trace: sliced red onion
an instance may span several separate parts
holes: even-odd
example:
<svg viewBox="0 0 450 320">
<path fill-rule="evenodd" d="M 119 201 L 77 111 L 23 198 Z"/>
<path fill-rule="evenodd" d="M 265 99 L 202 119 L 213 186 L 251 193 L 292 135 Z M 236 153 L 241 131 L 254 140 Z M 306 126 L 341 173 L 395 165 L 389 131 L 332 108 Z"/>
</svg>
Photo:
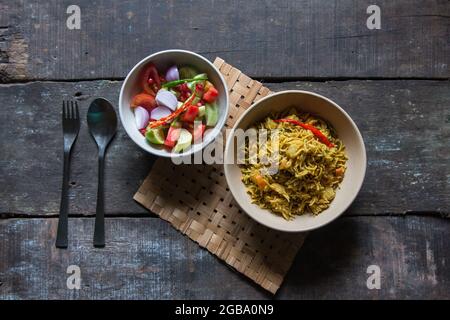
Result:
<svg viewBox="0 0 450 320">
<path fill-rule="evenodd" d="M 159 107 L 154 108 L 151 112 L 150 118 L 153 120 L 160 120 L 160 119 L 170 115 L 172 112 L 171 110 L 167 108 L 162 106 L 157 106 Z"/>
<path fill-rule="evenodd" d="M 179 80 L 179 73 L 178 69 L 176 65 L 170 67 L 166 73 L 165 79 L 170 82 L 171 81 Z"/>
<path fill-rule="evenodd" d="M 149 121 L 150 117 L 148 111 L 144 108 L 140 106 L 139 106 L 134 109 L 134 111 L 135 119 L 137 127 L 139 130 L 145 128 L 147 125 Z"/>
<path fill-rule="evenodd" d="M 170 91 L 164 90 L 159 90 L 157 94 L 155 99 L 158 105 L 159 106 L 163 106 L 168 108 L 172 110 L 176 110 L 178 103 L 177 97 L 172 93 Z"/>
</svg>

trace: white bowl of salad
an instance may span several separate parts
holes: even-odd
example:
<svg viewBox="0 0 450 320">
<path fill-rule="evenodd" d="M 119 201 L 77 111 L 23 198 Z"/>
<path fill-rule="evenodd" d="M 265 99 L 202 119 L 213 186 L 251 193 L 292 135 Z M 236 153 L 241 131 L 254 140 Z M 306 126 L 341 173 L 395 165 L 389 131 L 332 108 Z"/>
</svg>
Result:
<svg viewBox="0 0 450 320">
<path fill-rule="evenodd" d="M 148 152 L 158 156 L 167 157 L 176 157 L 187 156 L 199 151 L 215 139 L 223 127 L 228 116 L 228 90 L 225 81 L 220 73 L 209 60 L 193 52 L 182 50 L 167 50 L 158 52 L 147 57 L 134 66 L 127 76 L 121 88 L 119 100 L 119 110 L 121 121 L 127 133 L 136 144 Z"/>
</svg>

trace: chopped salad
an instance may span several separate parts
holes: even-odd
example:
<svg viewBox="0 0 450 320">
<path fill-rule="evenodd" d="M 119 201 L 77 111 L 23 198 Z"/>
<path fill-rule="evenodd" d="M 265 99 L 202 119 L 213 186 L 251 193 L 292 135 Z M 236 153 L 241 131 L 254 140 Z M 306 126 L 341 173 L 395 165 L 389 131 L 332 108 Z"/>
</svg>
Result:
<svg viewBox="0 0 450 320">
<path fill-rule="evenodd" d="M 194 68 L 190 66 L 172 66 L 162 75 L 153 63 L 149 63 L 140 77 L 140 84 L 142 92 L 134 96 L 131 103 L 131 107 L 134 112 L 137 128 L 145 137 L 149 143 L 164 146 L 173 152 L 178 153 L 187 149 L 194 143 L 200 143 L 207 128 L 213 127 L 217 124 L 219 112 L 216 102 L 219 92 L 209 80 L 206 73 L 200 73 Z"/>
</svg>

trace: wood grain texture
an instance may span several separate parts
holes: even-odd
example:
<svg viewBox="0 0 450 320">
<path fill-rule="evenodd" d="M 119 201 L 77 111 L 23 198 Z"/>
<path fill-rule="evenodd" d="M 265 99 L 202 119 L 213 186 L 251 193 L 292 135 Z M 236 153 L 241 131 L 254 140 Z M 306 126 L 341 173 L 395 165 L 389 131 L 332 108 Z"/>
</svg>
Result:
<svg viewBox="0 0 450 320">
<path fill-rule="evenodd" d="M 95 209 L 97 186 L 97 146 L 88 131 L 86 116 L 92 97 L 104 96 L 116 105 L 121 83 L 105 81 L 79 83 L 38 83 L 22 85 L 5 85 L 0 90 L 0 97 L 10 96 L 1 104 L 5 107 L 0 114 L 0 118 L 3 124 L 1 128 L 1 172 L 0 183 L 5 183 L 1 190 L 1 213 L 7 213 L 54 214 L 59 213 L 60 190 L 62 182 L 62 126 L 61 122 L 62 100 L 78 100 L 82 122 L 79 135 L 72 153 L 71 178 L 69 197 L 70 214 L 95 214 Z M 105 193 L 106 197 L 105 210 L 109 213 L 148 213 L 131 199 L 150 168 L 154 158 L 142 151 L 129 139 L 121 125 L 119 130 L 108 149 L 105 166 Z"/>
<path fill-rule="evenodd" d="M 59 250 L 54 247 L 57 219 L 4 219 L 0 221 L 0 247 L 2 254 L 0 261 L 0 299 L 189 299 L 194 298 L 217 299 L 265 299 L 271 296 L 231 269 L 187 238 L 182 236 L 168 224 L 159 219 L 133 218 L 111 218 L 106 220 L 107 246 L 104 250 L 92 248 L 92 239 L 94 219 L 78 218 L 69 221 L 70 245 L 68 250 Z M 286 299 L 353 299 L 420 298 L 427 299 L 450 298 L 450 263 L 450 221 L 431 217 L 387 217 L 382 219 L 374 217 L 344 217 L 324 228 L 310 233 L 284 283 L 275 298 Z M 66 289 L 66 270 L 69 265 L 78 265 L 81 269 L 81 290 Z M 368 265 L 378 265 L 381 270 L 381 290 L 368 290 L 366 286 L 368 276 L 366 272 Z"/>
<path fill-rule="evenodd" d="M 334 100 L 347 110 L 359 127 L 365 140 L 368 156 L 368 170 L 362 190 L 346 214 L 359 215 L 422 213 L 433 213 L 450 217 L 450 94 L 448 81 L 390 81 L 347 81 L 270 83 L 264 84 L 274 91 L 285 89 L 303 89 L 320 93 Z M 85 117 L 90 101 L 96 96 L 104 96 L 116 104 L 121 82 L 103 81 L 90 81 L 77 83 L 55 82 L 40 82 L 25 84 L 0 85 L 0 100 L 2 104 L 0 135 L 0 213 L 6 216 L 13 214 L 32 215 L 56 215 L 59 211 L 60 192 L 62 175 L 62 151 L 61 104 L 63 99 L 78 99 L 83 120 L 79 137 L 74 149 L 71 174 L 70 203 L 70 214 L 93 215 L 95 211 L 96 180 L 96 145 L 88 133 Z M 106 215 L 148 215 L 147 211 L 131 199 L 151 168 L 154 158 L 139 149 L 119 126 L 118 134 L 109 149 L 106 162 Z"/>
<path fill-rule="evenodd" d="M 93 218 L 96 193 L 96 145 L 87 132 L 85 117 L 90 100 L 102 95 L 117 104 L 121 82 L 95 79 L 121 80 L 135 63 L 144 57 L 159 50 L 179 48 L 195 51 L 211 59 L 220 56 L 254 78 L 278 81 L 301 79 L 321 81 L 265 83 L 271 90 L 302 89 L 320 93 L 338 102 L 355 120 L 364 137 L 368 154 L 368 170 L 363 188 L 354 203 L 339 220 L 309 235 L 276 298 L 285 299 L 412 299 L 450 299 L 450 220 L 430 216 L 450 217 L 450 2 L 445 0 L 376 1 L 381 10 L 382 30 L 367 30 L 366 25 L 368 2 L 353 0 L 314 1 L 310 0 L 250 1 L 200 0 L 138 1 L 80 0 L 75 3 L 81 7 L 81 30 L 67 30 L 66 23 L 68 1 L 0 0 L 0 84 L 40 80 L 64 80 L 59 82 L 34 82 L 0 85 L 0 299 L 173 299 L 180 298 L 234 299 L 269 298 L 273 297 L 225 265 L 132 200 L 133 196 L 152 166 L 154 159 L 134 145 L 121 127 L 107 155 L 106 178 L 107 248 L 92 248 Z M 84 122 L 73 155 L 70 194 L 70 213 L 81 217 L 69 220 L 70 249 L 58 251 L 54 246 L 60 197 L 62 162 L 61 103 L 63 99 L 78 99 Z M 80 265 L 82 272 L 82 289 L 74 292 L 66 288 L 66 267 L 72 264 Z M 381 290 L 367 290 L 367 267 L 374 264 L 381 267 Z M 394 79 L 379 81 L 329 81 L 349 78 Z M 396 78 L 421 78 L 400 81 Z"/>
<path fill-rule="evenodd" d="M 305 77 L 309 78 L 356 77 L 404 77 L 449 78 L 450 74 L 450 3 L 444 0 L 429 0 L 424 6 L 421 0 L 405 1 L 380 0 L 376 3 L 381 9 L 381 30 L 369 30 L 366 26 L 368 2 L 353 0 L 313 1 L 309 0 L 251 1 L 200 0 L 141 1 L 80 0 L 76 2 L 81 7 L 81 30 L 69 30 L 66 26 L 66 9 L 72 3 L 65 1 L 13 1 L 1 0 L 0 5 L 0 31 L 1 81 L 14 81 L 22 79 L 79 79 L 120 78 L 125 76 L 132 66 L 144 57 L 159 50 L 181 48 L 195 51 L 211 59 L 218 55 L 253 77 Z M 15 60 L 18 51 L 21 57 L 19 65 Z"/>
</svg>

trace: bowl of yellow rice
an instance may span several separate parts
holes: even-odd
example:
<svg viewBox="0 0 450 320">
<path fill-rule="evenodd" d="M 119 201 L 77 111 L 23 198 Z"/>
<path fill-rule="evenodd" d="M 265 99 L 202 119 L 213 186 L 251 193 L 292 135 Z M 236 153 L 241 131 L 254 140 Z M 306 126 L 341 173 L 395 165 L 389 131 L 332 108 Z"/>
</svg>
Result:
<svg viewBox="0 0 450 320">
<path fill-rule="evenodd" d="M 227 139 L 224 155 L 224 171 L 229 188 L 238 204 L 251 218 L 268 227 L 285 232 L 304 232 L 324 226 L 338 217 L 347 209 L 356 197 L 362 185 L 366 169 L 366 153 L 363 139 L 356 125 L 349 115 L 339 105 L 327 98 L 318 94 L 306 91 L 290 90 L 273 94 L 258 101 L 242 114 L 235 124 Z"/>
</svg>

